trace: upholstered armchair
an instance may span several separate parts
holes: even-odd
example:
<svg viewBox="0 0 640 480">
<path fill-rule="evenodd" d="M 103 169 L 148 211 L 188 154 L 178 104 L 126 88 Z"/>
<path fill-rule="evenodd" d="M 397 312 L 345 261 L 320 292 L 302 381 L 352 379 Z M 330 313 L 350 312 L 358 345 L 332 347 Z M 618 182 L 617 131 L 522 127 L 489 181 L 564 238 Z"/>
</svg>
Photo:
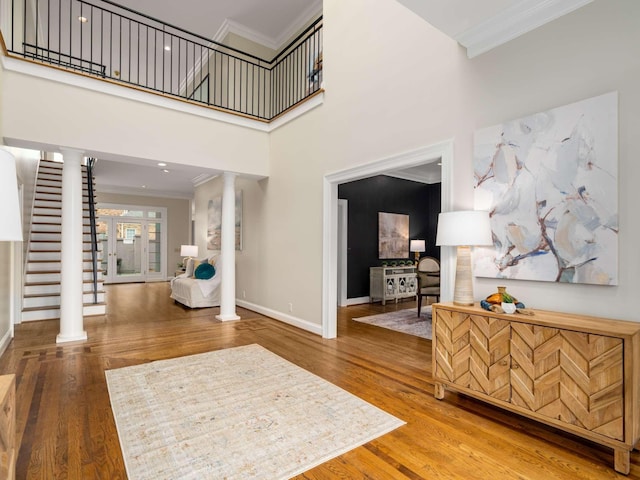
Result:
<svg viewBox="0 0 640 480">
<path fill-rule="evenodd" d="M 422 257 L 419 261 L 417 269 L 418 287 L 417 295 L 418 297 L 418 316 L 420 316 L 422 300 L 425 297 L 434 296 L 438 302 L 439 301 L 440 293 L 440 263 L 436 258 L 430 257 Z"/>
</svg>

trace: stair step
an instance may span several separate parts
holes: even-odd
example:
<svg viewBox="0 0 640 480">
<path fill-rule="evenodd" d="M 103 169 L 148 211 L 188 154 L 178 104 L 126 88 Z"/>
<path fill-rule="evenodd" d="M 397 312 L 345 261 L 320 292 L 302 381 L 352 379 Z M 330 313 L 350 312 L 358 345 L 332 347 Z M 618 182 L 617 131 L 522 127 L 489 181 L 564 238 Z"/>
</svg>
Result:
<svg viewBox="0 0 640 480">
<path fill-rule="evenodd" d="M 60 294 L 60 282 L 40 282 L 42 283 L 25 284 L 24 289 L 24 295 L 47 294 Z M 83 281 L 83 292 L 85 293 L 92 292 L 93 286 L 93 282 L 89 281 Z M 103 287 L 99 281 L 98 288 L 100 289 Z"/>
<path fill-rule="evenodd" d="M 61 252 L 59 251 L 39 250 L 35 251 L 33 250 L 29 250 L 28 255 L 28 261 L 36 260 L 51 261 L 55 261 L 59 262 L 61 259 Z M 83 250 L 83 261 L 91 261 L 91 250 Z"/>
<path fill-rule="evenodd" d="M 31 233 L 44 234 L 42 233 L 56 234 L 61 235 L 61 223 L 43 223 L 39 222 L 37 223 L 32 223 L 32 228 Z M 90 234 L 91 230 L 90 225 L 83 225 L 83 234 Z"/>
<path fill-rule="evenodd" d="M 43 223 L 39 222 L 37 223 L 32 223 L 32 229 L 31 233 L 48 233 L 61 234 L 61 223 Z M 91 234 L 91 229 L 89 225 L 83 225 L 83 234 Z"/>
<path fill-rule="evenodd" d="M 60 306 L 60 294 L 41 294 L 39 295 L 25 295 L 23 303 L 23 311 L 30 309 L 51 307 L 56 308 Z M 83 304 L 93 304 L 93 292 L 87 292 L 83 294 Z M 98 303 L 105 303 L 105 294 L 104 290 L 97 291 L 97 297 Z"/>
<path fill-rule="evenodd" d="M 36 191 L 34 199 L 34 204 L 39 205 L 43 202 L 56 202 L 60 204 L 62 200 L 62 192 L 53 193 L 49 192 L 44 192 Z M 84 203 L 88 203 L 89 197 L 87 194 L 83 193 L 82 199 Z"/>
<path fill-rule="evenodd" d="M 61 242 L 61 232 L 36 232 L 32 231 L 30 237 L 30 242 Z M 83 242 L 90 244 L 92 239 L 90 233 L 83 233 Z"/>
<path fill-rule="evenodd" d="M 55 175 L 62 176 L 63 172 L 63 167 L 55 167 L 47 165 L 40 164 L 38 171 L 38 178 L 41 175 Z M 85 179 L 87 175 L 86 169 L 82 168 L 82 175 Z"/>
<path fill-rule="evenodd" d="M 61 282 L 61 271 L 50 271 L 30 272 L 28 271 L 25 276 L 26 284 L 34 284 L 56 282 Z M 83 273 L 83 281 L 93 281 L 93 274 L 92 270 L 85 270 Z M 103 272 L 99 269 L 97 272 L 97 279 L 98 283 L 102 282 Z"/>
<path fill-rule="evenodd" d="M 28 262 L 28 268 L 27 273 L 42 272 L 40 273 L 61 272 L 61 260 L 33 260 Z M 92 271 L 92 260 L 84 260 L 83 263 L 83 271 Z M 102 261 L 98 260 L 98 272 L 102 272 L 104 275 L 104 271 L 101 267 L 101 262 Z"/>
<path fill-rule="evenodd" d="M 42 187 L 55 187 L 62 188 L 61 183 L 61 178 L 58 178 L 54 180 L 46 179 L 39 178 L 37 181 L 37 188 Z"/>
<path fill-rule="evenodd" d="M 22 321 L 24 322 L 59 319 L 60 317 L 60 308 L 43 307 L 33 309 L 23 310 L 22 315 Z M 106 304 L 91 304 L 83 304 L 83 316 L 102 315 L 106 313 Z"/>
</svg>

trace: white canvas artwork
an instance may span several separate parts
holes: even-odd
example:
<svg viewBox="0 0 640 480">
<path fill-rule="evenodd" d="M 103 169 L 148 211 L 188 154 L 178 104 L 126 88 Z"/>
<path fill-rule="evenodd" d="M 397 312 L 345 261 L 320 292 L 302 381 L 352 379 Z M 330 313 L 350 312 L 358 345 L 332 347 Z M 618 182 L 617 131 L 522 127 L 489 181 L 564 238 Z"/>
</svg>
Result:
<svg viewBox="0 0 640 480">
<path fill-rule="evenodd" d="M 222 214 L 222 197 L 218 196 L 208 202 L 207 244 L 207 250 L 216 251 L 221 251 L 221 236 Z M 243 201 L 242 190 L 235 191 L 235 250 L 242 250 L 242 207 Z"/>
<path fill-rule="evenodd" d="M 618 285 L 618 208 L 617 91 L 477 131 L 474 143 L 475 209 L 490 211 L 494 247 L 474 249 L 474 274 L 484 277 L 608 285 Z"/>
</svg>

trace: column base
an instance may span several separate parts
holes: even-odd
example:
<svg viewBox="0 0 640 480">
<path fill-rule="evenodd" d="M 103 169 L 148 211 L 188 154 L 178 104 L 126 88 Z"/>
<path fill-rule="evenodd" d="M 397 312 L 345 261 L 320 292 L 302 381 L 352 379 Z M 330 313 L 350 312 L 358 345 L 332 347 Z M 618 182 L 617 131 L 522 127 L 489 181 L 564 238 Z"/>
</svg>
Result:
<svg viewBox="0 0 640 480">
<path fill-rule="evenodd" d="M 79 334 L 71 335 L 66 335 L 58 334 L 56 338 L 56 343 L 62 343 L 87 340 L 87 335 L 86 331 L 84 331 Z"/>
<path fill-rule="evenodd" d="M 217 315 L 214 317 L 218 320 L 225 321 L 237 320 L 241 319 L 241 317 L 234 314 L 224 314 L 226 315 L 219 314 L 221 315 Z"/>
</svg>

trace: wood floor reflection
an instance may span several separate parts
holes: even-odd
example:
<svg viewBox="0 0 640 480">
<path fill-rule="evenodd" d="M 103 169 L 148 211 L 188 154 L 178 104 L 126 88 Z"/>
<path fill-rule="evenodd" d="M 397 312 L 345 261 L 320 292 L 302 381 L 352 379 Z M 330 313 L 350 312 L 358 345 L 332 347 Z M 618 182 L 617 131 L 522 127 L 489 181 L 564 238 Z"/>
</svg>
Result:
<svg viewBox="0 0 640 480">
<path fill-rule="evenodd" d="M 296 478 L 311 479 L 599 479 L 628 478 L 640 480 L 640 454 L 632 452 L 631 474 L 626 478 L 613 471 L 613 451 L 451 392 L 442 401 L 434 400 L 431 373 L 431 341 L 352 321 L 350 318 L 415 306 L 415 302 L 353 306 L 338 309 L 338 338 L 329 340 L 241 308 L 239 321 L 221 322 L 214 319 L 219 308 L 189 310 L 170 300 L 168 283 L 111 285 L 107 287 L 107 315 L 85 319 L 87 342 L 56 345 L 55 339 L 59 331 L 58 321 L 33 322 L 16 326 L 15 339 L 0 360 L 0 372 L 17 374 L 17 433 L 20 446 L 17 462 L 17 479 L 126 479 L 126 475 L 104 376 L 104 370 L 156 360 L 256 343 L 406 421 L 407 425 L 321 465 Z"/>
</svg>

